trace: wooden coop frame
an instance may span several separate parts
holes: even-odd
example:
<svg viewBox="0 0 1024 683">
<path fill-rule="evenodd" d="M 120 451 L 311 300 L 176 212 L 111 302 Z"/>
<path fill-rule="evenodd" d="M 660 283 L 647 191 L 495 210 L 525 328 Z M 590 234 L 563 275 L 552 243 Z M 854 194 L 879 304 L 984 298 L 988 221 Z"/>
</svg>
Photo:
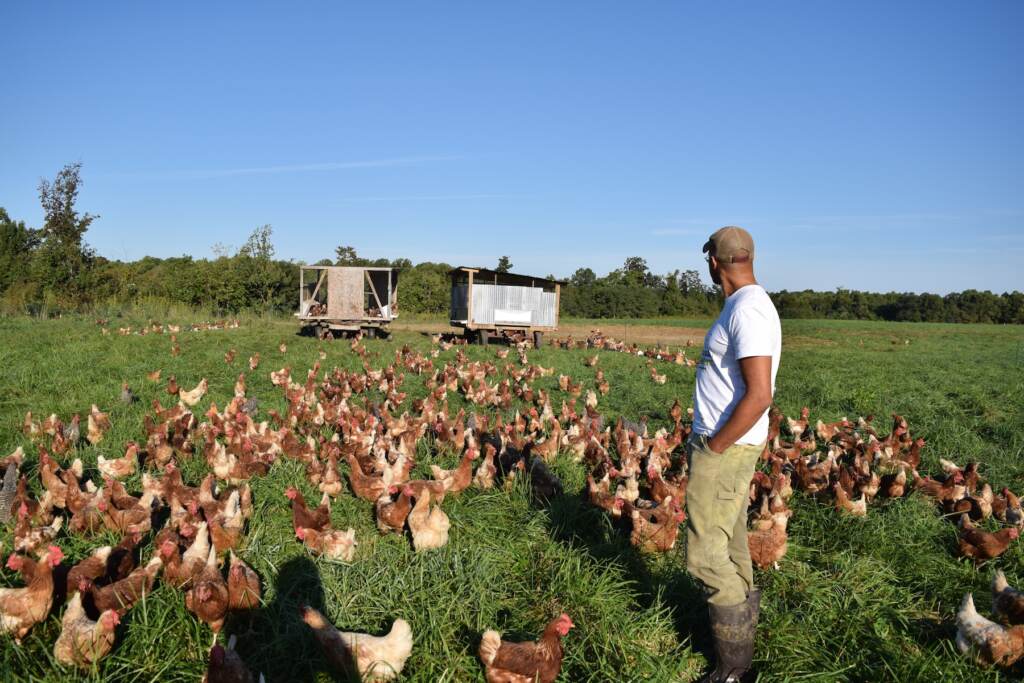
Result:
<svg viewBox="0 0 1024 683">
<path fill-rule="evenodd" d="M 299 276 L 299 307 L 296 315 L 305 327 L 312 327 L 320 334 L 339 332 L 345 333 L 362 330 L 372 336 L 390 336 L 390 324 L 398 315 L 398 270 L 389 267 L 337 266 L 317 266 L 301 265 Z"/>
<path fill-rule="evenodd" d="M 493 336 L 532 336 L 535 348 L 541 346 L 544 332 L 554 332 L 558 329 L 561 281 L 552 279 L 480 268 L 461 266 L 450 270 L 451 287 L 450 325 L 462 328 L 465 338 L 486 345 Z"/>
</svg>

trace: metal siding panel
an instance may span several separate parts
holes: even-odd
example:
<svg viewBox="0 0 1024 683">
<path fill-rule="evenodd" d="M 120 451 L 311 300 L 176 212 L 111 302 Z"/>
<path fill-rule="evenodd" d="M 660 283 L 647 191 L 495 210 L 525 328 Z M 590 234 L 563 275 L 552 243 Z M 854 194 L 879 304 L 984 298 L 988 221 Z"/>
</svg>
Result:
<svg viewBox="0 0 1024 683">
<path fill-rule="evenodd" d="M 533 312 L 533 325 L 544 325 L 543 298 L 544 291 L 539 288 L 532 288 L 530 291 L 531 305 L 531 309 Z"/>
<path fill-rule="evenodd" d="M 473 292 L 473 322 L 480 324 L 493 324 L 494 320 L 495 297 L 494 286 L 474 283 Z"/>
<path fill-rule="evenodd" d="M 553 292 L 543 292 L 540 305 L 540 321 L 536 324 L 552 327 L 555 325 L 557 305 L 557 295 Z"/>
<path fill-rule="evenodd" d="M 498 285 L 491 288 L 494 290 L 493 309 L 509 309 L 518 310 L 518 308 L 513 301 L 511 294 L 509 291 L 509 287 Z"/>
<path fill-rule="evenodd" d="M 473 323 L 492 325 L 495 321 L 494 310 L 531 311 L 532 325 L 554 327 L 556 318 L 557 296 L 552 292 L 545 292 L 542 288 L 521 286 L 484 284 L 473 283 Z M 452 319 L 463 319 L 466 314 L 466 304 L 459 305 L 455 298 L 460 296 L 465 299 L 465 286 L 453 287 Z"/>
</svg>

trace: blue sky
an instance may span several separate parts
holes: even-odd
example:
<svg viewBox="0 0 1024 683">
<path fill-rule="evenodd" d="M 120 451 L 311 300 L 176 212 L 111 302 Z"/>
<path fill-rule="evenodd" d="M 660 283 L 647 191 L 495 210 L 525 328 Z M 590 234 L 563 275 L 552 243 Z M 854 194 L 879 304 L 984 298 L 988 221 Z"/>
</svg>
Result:
<svg viewBox="0 0 1024 683">
<path fill-rule="evenodd" d="M 769 289 L 836 288 L 944 292 L 972 287 L 1000 291 L 1024 288 L 1019 264 L 1024 258 L 1024 50 L 1020 50 L 1024 5 L 1019 2 L 534 3 L 21 3 L 0 6 L 6 50 L 0 77 L 0 206 L 34 226 L 42 221 L 35 187 L 69 161 L 82 161 L 85 182 L 79 208 L 101 215 L 86 237 L 107 258 L 211 254 L 214 243 L 239 246 L 255 226 L 272 223 L 279 257 L 316 261 L 346 243 L 365 255 L 489 265 L 507 253 L 519 271 L 567 276 L 580 264 L 605 274 L 630 255 L 644 256 L 655 272 L 704 267 L 699 248 L 710 231 L 726 223 L 746 226 L 758 240 L 758 276 Z"/>
</svg>

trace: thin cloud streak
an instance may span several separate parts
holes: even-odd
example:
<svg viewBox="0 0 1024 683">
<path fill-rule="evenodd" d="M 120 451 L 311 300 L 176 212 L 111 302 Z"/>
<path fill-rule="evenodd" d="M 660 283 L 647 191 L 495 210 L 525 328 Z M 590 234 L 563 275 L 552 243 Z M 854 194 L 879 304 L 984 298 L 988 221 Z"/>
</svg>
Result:
<svg viewBox="0 0 1024 683">
<path fill-rule="evenodd" d="M 1015 246 L 999 247 L 983 247 L 965 246 L 963 247 L 937 247 L 923 250 L 926 252 L 957 255 L 968 254 L 994 254 L 1017 253 L 1024 252 L 1024 247 Z"/>
<path fill-rule="evenodd" d="M 852 223 L 868 221 L 873 222 L 893 223 L 916 222 L 949 221 L 961 220 L 970 216 L 966 214 L 954 213 L 910 213 L 864 214 L 829 215 L 810 216 L 802 220 L 810 222 L 839 223 Z"/>
<path fill-rule="evenodd" d="M 395 202 L 428 201 L 468 200 L 485 199 L 491 199 L 510 198 L 518 195 L 494 194 L 453 194 L 451 195 L 419 195 L 397 196 L 382 196 L 348 197 L 339 198 L 337 201 L 344 202 Z"/>
<path fill-rule="evenodd" d="M 676 228 L 665 228 L 663 229 L 656 229 L 651 231 L 651 235 L 656 237 L 673 236 L 690 236 L 707 235 L 714 231 L 696 229 Z"/>
<path fill-rule="evenodd" d="M 225 177 L 243 175 L 289 173 L 324 171 L 416 165 L 437 162 L 457 160 L 462 157 L 450 156 L 432 156 L 406 157 L 385 159 L 299 164 L 212 170 L 202 170 L 184 171 L 183 174 L 195 177 Z"/>
</svg>

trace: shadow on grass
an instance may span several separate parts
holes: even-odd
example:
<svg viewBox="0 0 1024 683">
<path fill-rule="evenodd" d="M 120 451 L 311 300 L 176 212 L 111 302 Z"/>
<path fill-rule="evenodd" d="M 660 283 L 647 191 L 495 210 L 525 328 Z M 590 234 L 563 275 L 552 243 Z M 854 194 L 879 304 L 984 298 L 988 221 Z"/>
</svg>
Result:
<svg viewBox="0 0 1024 683">
<path fill-rule="evenodd" d="M 673 622 L 681 642 L 710 661 L 712 654 L 705 595 L 699 583 L 686 572 L 682 553 L 678 552 L 679 543 L 685 543 L 685 530 L 681 529 L 677 549 L 665 556 L 644 556 L 630 544 L 628 524 L 622 521 L 614 521 L 609 535 L 609 516 L 586 501 L 585 493 L 578 495 L 566 495 L 553 498 L 548 505 L 550 534 L 555 540 L 586 551 L 590 556 L 602 565 L 612 564 L 620 568 L 633 583 L 641 606 L 646 608 L 661 600 L 671 608 Z"/>
<path fill-rule="evenodd" d="M 291 681 L 314 681 L 326 677 L 336 680 L 349 680 L 330 666 L 314 639 L 311 629 L 303 622 L 299 609 L 306 604 L 327 615 L 324 592 L 318 568 L 307 555 L 289 558 L 280 568 L 274 583 L 273 599 L 252 613 L 233 615 L 224 632 L 238 635 L 236 648 L 244 661 L 250 666 L 256 679 L 262 672 L 268 683 Z"/>
</svg>

